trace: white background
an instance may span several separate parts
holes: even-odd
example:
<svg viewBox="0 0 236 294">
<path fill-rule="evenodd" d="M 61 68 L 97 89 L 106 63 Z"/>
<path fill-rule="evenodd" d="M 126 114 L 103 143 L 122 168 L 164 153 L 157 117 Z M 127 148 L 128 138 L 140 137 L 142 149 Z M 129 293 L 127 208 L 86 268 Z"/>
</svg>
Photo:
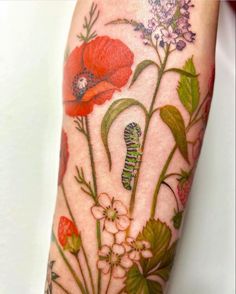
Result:
<svg viewBox="0 0 236 294">
<path fill-rule="evenodd" d="M 0 294 L 43 294 L 52 216 L 55 204 L 61 115 L 61 73 L 64 48 L 75 1 L 0 1 Z M 234 123 L 234 106 L 235 22 L 233 14 L 226 4 L 222 2 L 217 49 L 217 69 L 215 93 L 207 133 L 187 215 L 184 232 L 172 278 L 169 294 L 234 294 Z"/>
</svg>

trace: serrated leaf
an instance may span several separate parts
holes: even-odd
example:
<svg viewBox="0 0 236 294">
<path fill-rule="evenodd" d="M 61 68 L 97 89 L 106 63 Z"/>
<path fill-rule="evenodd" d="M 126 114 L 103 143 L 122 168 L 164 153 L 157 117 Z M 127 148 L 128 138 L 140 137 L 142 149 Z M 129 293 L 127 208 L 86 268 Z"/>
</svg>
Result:
<svg viewBox="0 0 236 294">
<path fill-rule="evenodd" d="M 182 75 L 187 77 L 194 78 L 195 78 L 199 75 L 195 74 L 194 74 L 185 70 L 177 68 L 172 68 L 165 70 L 165 73 L 170 72 L 174 72 Z"/>
<path fill-rule="evenodd" d="M 176 253 L 177 241 L 175 241 L 168 250 L 164 254 L 162 259 L 156 270 L 152 272 L 152 275 L 157 275 L 163 279 L 165 281 L 167 281 L 169 278 L 171 270 L 172 269 L 175 256 Z"/>
<path fill-rule="evenodd" d="M 180 100 L 183 105 L 189 113 L 191 115 L 194 113 L 197 108 L 199 104 L 200 97 L 199 82 L 197 77 L 189 77 L 183 74 L 182 74 L 180 78 L 177 90 L 179 97 Z M 194 75 L 196 75 L 196 71 L 195 66 L 193 62 L 193 58 L 189 58 L 186 62 L 183 68 L 183 70 L 190 73 Z"/>
<path fill-rule="evenodd" d="M 142 261 L 142 265 L 144 273 L 148 273 L 158 265 L 162 259 L 165 253 L 169 246 L 171 238 L 171 231 L 169 227 L 164 223 L 160 222 L 162 221 L 152 219 L 148 221 L 142 232 L 138 235 L 137 239 L 140 240 L 144 240 L 149 242 L 151 246 L 151 250 L 153 254 L 153 257 L 149 259 L 143 259 Z"/>
<path fill-rule="evenodd" d="M 155 65 L 158 69 L 159 67 L 154 61 L 150 60 L 145 60 L 141 62 L 137 65 L 135 70 L 133 76 L 130 86 L 131 87 L 138 78 L 139 76 L 143 71 L 145 69 L 149 66 L 151 65 Z"/>
<path fill-rule="evenodd" d="M 162 288 L 160 284 L 156 281 L 151 280 L 143 276 L 143 275 L 140 271 L 137 265 L 133 265 L 130 269 L 127 274 L 127 277 L 125 283 L 125 292 L 129 294 L 163 294 Z"/>
<path fill-rule="evenodd" d="M 109 163 L 109 168 L 111 169 L 112 164 L 110 150 L 109 151 L 108 141 L 108 137 L 111 126 L 120 114 L 127 109 L 133 106 L 136 106 L 142 109 L 145 115 L 145 119 L 147 116 L 147 111 L 144 105 L 138 101 L 134 99 L 130 98 L 122 98 L 112 103 L 112 104 L 107 111 L 104 117 L 103 118 L 101 125 L 101 135 L 102 139 L 107 155 Z"/>
<path fill-rule="evenodd" d="M 187 162 L 189 162 L 188 157 L 188 147 L 186 135 L 185 126 L 184 121 L 181 114 L 178 109 L 174 106 L 170 105 L 166 105 L 160 109 L 160 115 L 163 121 L 170 129 L 172 133 L 175 140 L 177 146 L 180 152 Z"/>
</svg>

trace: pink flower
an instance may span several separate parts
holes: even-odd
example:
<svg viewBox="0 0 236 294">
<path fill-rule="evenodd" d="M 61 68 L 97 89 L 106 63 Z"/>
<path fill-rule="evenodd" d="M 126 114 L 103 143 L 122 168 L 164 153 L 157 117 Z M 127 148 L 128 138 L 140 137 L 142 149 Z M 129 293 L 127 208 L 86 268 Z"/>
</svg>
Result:
<svg viewBox="0 0 236 294">
<path fill-rule="evenodd" d="M 149 242 L 142 240 L 136 240 L 132 238 L 128 237 L 125 243 L 126 250 L 130 259 L 134 261 L 139 261 L 141 257 L 146 258 L 151 258 L 153 255 L 150 249 L 150 247 L 151 247 Z"/>
<path fill-rule="evenodd" d="M 104 222 L 104 229 L 110 233 L 115 234 L 119 231 L 123 231 L 127 229 L 130 224 L 130 220 L 128 216 L 128 211 L 121 201 L 117 200 L 115 200 L 105 193 L 103 193 L 99 195 L 98 200 L 98 204 L 100 205 L 94 205 L 91 209 L 93 216 L 98 220 L 103 220 Z"/>
<path fill-rule="evenodd" d="M 176 40 L 176 39 L 178 36 L 177 34 L 173 32 L 173 28 L 170 26 L 169 25 L 168 29 L 163 29 L 161 30 L 162 34 L 162 38 L 165 43 L 169 44 L 173 43 L 171 44 L 175 44 Z"/>
<path fill-rule="evenodd" d="M 126 270 L 130 268 L 131 267 L 133 263 L 128 257 L 125 250 L 124 246 L 117 244 L 113 244 L 113 246 L 111 247 L 106 245 L 102 246 L 102 247 L 98 254 L 99 254 L 99 259 L 97 263 L 97 267 L 105 274 L 107 274 L 111 271 L 114 278 L 124 278 L 126 273 Z"/>
<path fill-rule="evenodd" d="M 158 21 L 154 18 L 152 18 L 152 19 L 148 21 L 148 27 L 153 31 L 155 31 L 158 25 Z"/>
</svg>

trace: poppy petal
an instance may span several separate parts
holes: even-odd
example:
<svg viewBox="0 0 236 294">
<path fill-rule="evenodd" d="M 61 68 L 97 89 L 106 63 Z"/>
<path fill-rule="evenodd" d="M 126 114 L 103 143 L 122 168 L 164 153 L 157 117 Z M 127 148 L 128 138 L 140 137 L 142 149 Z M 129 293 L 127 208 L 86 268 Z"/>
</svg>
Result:
<svg viewBox="0 0 236 294">
<path fill-rule="evenodd" d="M 66 114 L 70 116 L 85 116 L 90 113 L 92 112 L 93 108 L 93 101 L 90 101 L 86 102 L 74 100 L 75 101 L 64 101 L 64 105 Z"/>
<path fill-rule="evenodd" d="M 78 74 L 83 70 L 83 53 L 85 46 L 86 45 L 81 45 L 83 46 L 77 47 L 70 54 L 64 67 L 63 87 L 63 92 L 64 100 L 71 100 L 72 91 L 72 87 L 71 87 L 74 77 Z"/>
<path fill-rule="evenodd" d="M 94 98 L 94 103 L 98 105 L 99 105 L 103 104 L 106 100 L 110 100 L 112 98 L 113 94 L 116 91 L 114 90 L 111 90 L 101 93 L 95 97 Z"/>
<path fill-rule="evenodd" d="M 116 86 L 120 88 L 124 86 L 128 81 L 128 80 L 132 73 L 132 71 L 130 67 L 124 67 L 122 68 L 121 68 L 116 71 L 109 77 L 109 81 Z"/>
<path fill-rule="evenodd" d="M 129 67 L 133 64 L 133 60 L 134 56 L 130 49 L 122 42 L 116 39 L 112 39 L 106 36 L 102 36 L 96 38 L 87 45 L 84 51 L 84 63 L 85 67 L 89 69 L 97 78 L 102 78 L 113 73 L 120 68 Z"/>
<path fill-rule="evenodd" d="M 86 102 L 91 100 L 98 95 L 107 91 L 114 90 L 120 90 L 117 87 L 110 83 L 106 81 L 101 81 L 103 82 L 99 82 L 98 84 L 91 88 L 87 90 L 82 99 L 83 102 Z"/>
</svg>

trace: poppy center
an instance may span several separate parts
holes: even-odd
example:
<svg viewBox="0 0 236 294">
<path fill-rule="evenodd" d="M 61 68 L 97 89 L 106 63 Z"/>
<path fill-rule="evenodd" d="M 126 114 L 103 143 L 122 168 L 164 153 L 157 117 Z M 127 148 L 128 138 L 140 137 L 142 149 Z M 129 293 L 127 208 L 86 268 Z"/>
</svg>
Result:
<svg viewBox="0 0 236 294">
<path fill-rule="evenodd" d="M 83 70 L 83 71 L 75 76 L 72 83 L 72 90 L 73 94 L 76 98 L 76 99 L 80 101 L 83 97 L 85 93 L 88 89 L 93 87 L 99 82 L 98 80 L 91 72 L 86 69 Z"/>
</svg>

